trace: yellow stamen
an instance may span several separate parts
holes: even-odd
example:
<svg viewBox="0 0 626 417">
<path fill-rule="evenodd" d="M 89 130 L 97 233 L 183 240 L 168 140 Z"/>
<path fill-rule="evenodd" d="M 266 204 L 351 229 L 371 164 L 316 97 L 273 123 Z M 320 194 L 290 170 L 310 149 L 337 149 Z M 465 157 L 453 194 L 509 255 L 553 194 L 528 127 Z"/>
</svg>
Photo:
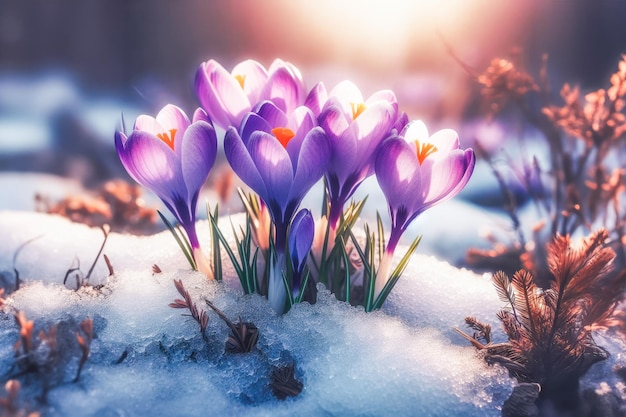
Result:
<svg viewBox="0 0 626 417">
<path fill-rule="evenodd" d="M 357 118 L 366 108 L 366 107 L 365 103 L 350 103 L 352 111 L 352 116 L 353 120 Z"/>
<path fill-rule="evenodd" d="M 289 142 L 295 135 L 295 134 L 291 129 L 282 127 L 278 127 L 271 130 L 274 135 L 279 141 L 284 148 L 286 148 Z"/>
<path fill-rule="evenodd" d="M 242 89 L 244 89 L 244 85 L 246 76 L 244 75 L 234 75 L 234 77 L 239 83 Z"/>
<path fill-rule="evenodd" d="M 156 136 L 168 145 L 173 151 L 174 149 L 174 139 L 177 132 L 177 129 L 169 129 L 169 134 L 165 132 L 157 134 Z"/>
<path fill-rule="evenodd" d="M 421 143 L 417 140 L 415 140 L 416 150 L 417 157 L 420 164 L 421 165 L 426 158 L 438 150 L 434 144 L 430 143 Z"/>
</svg>

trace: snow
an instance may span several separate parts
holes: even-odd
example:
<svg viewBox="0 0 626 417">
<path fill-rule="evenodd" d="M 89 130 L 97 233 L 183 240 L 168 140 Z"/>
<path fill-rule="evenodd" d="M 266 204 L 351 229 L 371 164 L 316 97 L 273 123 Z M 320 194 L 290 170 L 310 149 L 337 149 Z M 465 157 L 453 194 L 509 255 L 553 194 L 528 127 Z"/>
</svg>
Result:
<svg viewBox="0 0 626 417">
<path fill-rule="evenodd" d="M 466 314 L 490 318 L 500 305 L 488 277 L 457 269 L 432 257 L 417 254 L 383 310 L 369 314 L 336 300 L 323 290 L 317 305 L 299 304 L 283 317 L 275 315 L 263 297 L 243 295 L 230 268 L 224 283 L 208 282 L 202 274 L 190 271 L 168 231 L 144 238 L 112 233 L 105 248 L 116 274 L 110 278 L 102 260 L 94 271 L 92 284 L 106 284 L 100 289 L 85 287 L 77 291 L 61 285 L 66 271 L 76 257 L 81 260 L 81 269 L 86 272 L 102 240 L 102 232 L 55 216 L 30 212 L 1 211 L 0 225 L 5 237 L 0 248 L 0 266 L 10 271 L 15 248 L 35 236 L 42 236 L 21 249 L 15 266 L 26 283 L 7 300 L 7 311 L 22 310 L 38 324 L 93 317 L 97 338 L 93 340 L 91 356 L 78 384 L 64 383 L 49 392 L 49 415 L 256 415 L 396 415 L 473 416 L 498 415 L 498 409 L 512 388 L 512 381 L 501 368 L 488 368 L 471 347 L 451 331 L 454 326 L 462 326 Z M 180 278 L 201 307 L 203 297 L 212 300 L 227 316 L 253 322 L 261 329 L 258 351 L 248 354 L 223 353 L 228 329 L 211 311 L 207 343 L 202 340 L 196 323 L 167 305 L 178 296 L 171 280 Z M 270 365 L 296 362 L 296 374 L 306 387 L 298 397 L 282 402 L 274 399 L 268 387 Z M 0 321 L 1 346 L 13 346 L 18 332 L 11 319 Z M 14 359 L 11 348 L 0 351 L 0 368 L 7 370 Z M 208 240 L 208 222 L 200 221 L 200 240 Z M 151 265 L 157 263 L 163 272 L 153 275 Z M 231 221 L 240 223 L 244 216 L 234 215 Z M 125 351 L 128 356 L 119 364 L 115 364 Z M 231 219 L 220 219 L 226 227 Z"/>
<path fill-rule="evenodd" d="M 243 294 L 226 254 L 222 252 L 225 278 L 221 283 L 209 282 L 202 273 L 192 272 L 168 230 L 148 237 L 111 233 L 104 249 L 115 271 L 111 277 L 102 258 L 96 265 L 88 286 L 75 290 L 74 280 L 62 285 L 67 269 L 78 266 L 85 275 L 104 239 L 102 231 L 53 215 L 33 212 L 25 196 L 39 190 L 38 184 L 55 197 L 81 187 L 77 183 L 45 175 L 7 173 L 0 176 L 0 192 L 25 204 L 1 202 L 0 227 L 4 235 L 0 247 L 0 274 L 11 280 L 16 268 L 24 284 L 7 298 L 4 313 L 0 313 L 0 371 L 7 376 L 15 372 L 13 346 L 20 336 L 11 314 L 19 309 L 35 322 L 36 332 L 55 323 L 76 323 L 92 317 L 96 336 L 91 345 L 91 353 L 78 383 L 71 383 L 77 368 L 77 358 L 64 365 L 61 381 L 49 390 L 45 416 L 168 415 L 307 416 L 330 415 L 396 416 L 400 415 L 451 416 L 498 416 L 515 383 L 502 367 L 488 367 L 474 348 L 453 329 L 464 328 L 464 318 L 470 315 L 492 325 L 496 342 L 504 339 L 495 314 L 502 306 L 488 276 L 455 267 L 440 259 L 455 259 L 476 241 L 479 227 L 497 228 L 507 218 L 480 210 L 465 201 L 451 200 L 430 211 L 408 231 L 409 237 L 423 233 L 425 239 L 381 311 L 370 313 L 340 302 L 322 288 L 317 305 L 299 304 L 283 316 L 277 316 L 262 296 Z M 172 280 L 180 278 L 200 308 L 204 308 L 204 299 L 210 300 L 229 317 L 254 323 L 261 333 L 256 351 L 240 355 L 224 351 L 229 329 L 211 310 L 206 342 L 195 321 L 167 305 L 179 296 Z M 594 366 L 583 380 L 583 387 L 624 391 L 611 369 L 624 363 L 622 343 L 602 335 L 597 341 L 613 354 L 610 359 Z M 274 398 L 268 386 L 272 365 L 296 364 L 296 377 L 305 385 L 301 395 L 282 402 Z M 363 213 L 364 221 L 374 222 L 374 201 L 381 201 L 374 182 L 364 185 L 372 194 Z M 220 218 L 221 230 L 228 235 L 231 227 L 244 221 L 242 213 Z M 32 401 L 40 392 L 40 386 L 27 379 L 23 384 L 23 397 Z M 207 220 L 198 221 L 199 239 L 206 249 L 209 245 L 209 229 Z M 303 202 L 314 209 L 315 191 Z M 163 272 L 156 274 L 151 269 L 156 263 Z"/>
</svg>

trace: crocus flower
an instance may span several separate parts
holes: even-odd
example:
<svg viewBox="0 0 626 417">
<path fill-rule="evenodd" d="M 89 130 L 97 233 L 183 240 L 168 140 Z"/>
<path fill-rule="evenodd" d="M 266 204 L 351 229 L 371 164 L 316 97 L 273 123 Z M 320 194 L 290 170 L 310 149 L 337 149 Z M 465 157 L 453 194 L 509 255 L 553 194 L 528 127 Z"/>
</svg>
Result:
<svg viewBox="0 0 626 417">
<path fill-rule="evenodd" d="M 430 136 L 424 123 L 419 120 L 408 125 L 403 135 L 387 139 L 381 146 L 376 156 L 375 171 L 378 182 L 387 200 L 391 221 L 391 229 L 389 238 L 376 280 L 376 296 L 380 293 L 388 278 L 393 254 L 400 238 L 411 222 L 420 214 L 435 204 L 448 200 L 460 192 L 469 181 L 475 164 L 475 156 L 472 149 L 460 150 L 458 135 L 454 130 L 448 129 L 441 130 Z"/>
<path fill-rule="evenodd" d="M 115 146 L 122 164 L 133 179 L 155 193 L 176 218 L 186 232 L 198 268 L 208 274 L 207 266 L 201 251 L 195 227 L 197 201 L 199 193 L 214 163 L 217 150 L 217 139 L 212 123 L 202 108 L 195 111 L 192 122 L 181 109 L 173 105 L 166 105 L 155 117 L 140 115 L 136 120 L 133 130 L 127 138 L 125 132 L 115 132 Z"/>
<path fill-rule="evenodd" d="M 230 73 L 214 60 L 210 60 L 201 64 L 197 71 L 195 80 L 196 92 L 202 106 L 216 125 L 225 130 L 230 126 L 238 127 L 246 114 L 255 108 L 257 104 L 265 100 L 271 101 L 283 111 L 289 114 L 304 102 L 306 92 L 301 75 L 297 68 L 288 62 L 276 59 L 267 70 L 260 64 L 253 60 L 246 60 L 236 65 Z"/>
<path fill-rule="evenodd" d="M 300 294 L 304 269 L 307 263 L 307 259 L 312 246 L 315 230 L 315 224 L 311 212 L 307 209 L 302 209 L 297 213 L 292 222 L 289 233 L 288 243 L 291 263 L 293 272 L 292 277 L 291 288 L 293 297 L 297 298 Z"/>
<path fill-rule="evenodd" d="M 301 106 L 290 114 L 286 114 L 273 103 L 265 100 L 259 107 L 256 113 L 248 113 L 238 131 L 232 127 L 227 129 L 224 146 L 226 157 L 236 174 L 263 200 L 267 207 L 275 227 L 276 250 L 284 250 L 287 227 L 295 214 L 302 199 L 309 190 L 322 176 L 326 170 L 330 156 L 330 147 L 327 137 L 322 129 L 316 126 L 315 119 L 308 108 Z"/>
<path fill-rule="evenodd" d="M 277 312 L 282 312 L 285 298 L 284 288 L 281 272 L 284 268 L 287 231 L 302 199 L 310 189 L 322 176 L 326 170 L 330 155 L 330 146 L 327 138 L 322 129 L 316 126 L 314 117 L 309 109 L 305 107 L 296 108 L 292 113 L 287 114 L 271 101 L 264 101 L 258 108 L 256 113 L 248 113 L 244 119 L 238 132 L 234 127 L 228 129 L 225 136 L 224 147 L 226 157 L 236 174 L 265 202 L 274 226 L 274 242 L 277 258 L 270 275 L 268 294 L 271 304 Z"/>
<path fill-rule="evenodd" d="M 391 133 L 393 128 L 401 126 L 405 118 L 399 118 L 397 101 L 392 91 L 388 90 L 378 91 L 365 101 L 359 89 L 352 82 L 344 81 L 336 86 L 327 94 L 323 84 L 318 84 L 309 94 L 305 102 L 318 116 L 319 123 L 328 136 L 331 144 L 331 161 L 326 174 L 330 207 L 328 220 L 332 231 L 336 228 L 345 204 L 365 178 L 373 174 L 374 155 L 381 142 Z"/>
</svg>

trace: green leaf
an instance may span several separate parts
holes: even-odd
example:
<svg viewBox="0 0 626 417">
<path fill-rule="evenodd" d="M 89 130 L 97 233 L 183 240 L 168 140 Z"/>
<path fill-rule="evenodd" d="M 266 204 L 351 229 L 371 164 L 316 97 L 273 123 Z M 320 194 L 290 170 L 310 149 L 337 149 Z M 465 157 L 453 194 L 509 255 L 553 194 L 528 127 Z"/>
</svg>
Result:
<svg viewBox="0 0 626 417">
<path fill-rule="evenodd" d="M 343 239 L 339 239 L 339 244 L 343 256 L 342 256 L 344 264 L 344 268 L 345 274 L 344 272 L 345 292 L 345 301 L 350 304 L 350 297 L 351 285 L 350 278 L 349 261 L 347 251 Z"/>
<path fill-rule="evenodd" d="M 308 267 L 305 267 L 305 271 L 304 279 L 302 280 L 300 293 L 296 299 L 296 303 L 301 303 L 309 280 L 310 274 Z"/>
<path fill-rule="evenodd" d="M 393 288 L 404 271 L 411 257 L 417 248 L 420 242 L 422 237 L 418 236 L 412 243 L 392 273 L 391 272 L 390 278 L 382 289 L 373 306 L 374 309 L 380 309 Z"/>
<path fill-rule="evenodd" d="M 193 270 L 197 270 L 197 268 L 193 255 L 189 241 L 185 234 L 181 232 L 169 222 L 165 216 L 158 210 L 157 211 L 158 215 L 168 228 L 174 237 L 177 243 L 183 252 Z"/>
<path fill-rule="evenodd" d="M 217 229 L 217 220 L 219 217 L 219 208 L 217 203 L 213 213 L 211 213 L 210 206 L 207 201 L 206 208 L 211 230 L 211 251 L 213 259 L 213 266 L 214 276 L 216 280 L 221 281 L 223 273 L 220 244 Z"/>
<path fill-rule="evenodd" d="M 377 211 L 377 215 L 378 237 L 378 244 L 379 242 L 378 249 L 378 262 L 380 263 L 382 260 L 382 258 L 386 245 L 384 234 L 384 230 L 382 220 L 380 215 Z"/>
</svg>

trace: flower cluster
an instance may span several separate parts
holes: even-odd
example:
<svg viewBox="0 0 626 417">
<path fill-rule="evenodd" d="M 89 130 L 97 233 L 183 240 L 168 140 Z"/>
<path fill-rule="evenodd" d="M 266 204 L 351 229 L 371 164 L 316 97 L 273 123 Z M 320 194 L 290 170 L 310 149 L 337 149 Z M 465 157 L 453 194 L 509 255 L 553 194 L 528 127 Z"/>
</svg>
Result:
<svg viewBox="0 0 626 417">
<path fill-rule="evenodd" d="M 255 273 L 254 284 L 249 287 L 267 296 L 273 308 L 281 314 L 295 302 L 315 298 L 307 294 L 316 281 L 328 285 L 332 292 L 345 294 L 342 299 L 374 309 L 381 305 L 403 268 L 390 269 L 393 255 L 400 238 L 412 221 L 426 209 L 457 194 L 469 181 L 475 162 L 473 151 L 460 149 L 455 131 L 444 130 L 429 136 L 423 122 L 409 122 L 406 114 L 401 113 L 394 93 L 389 90 L 379 91 L 366 98 L 352 82 L 344 81 L 328 91 L 322 82 L 308 92 L 298 68 L 278 59 L 267 69 L 253 60 L 242 61 L 229 72 L 213 59 L 199 65 L 195 80 L 196 94 L 201 105 L 191 120 L 176 106 L 168 105 L 155 117 L 139 116 L 130 135 L 118 131 L 115 140 L 117 151 L 125 168 L 134 179 L 157 194 L 186 233 L 174 233 L 193 266 L 211 277 L 222 267 L 210 265 L 202 252 L 195 228 L 198 195 L 215 161 L 219 135 L 229 166 L 255 194 L 244 200 L 249 216 L 247 229 L 258 248 L 253 257 L 267 267 L 237 269 Z M 374 173 L 387 199 L 392 224 L 388 243 L 379 252 L 378 263 L 370 244 L 363 251 L 351 230 L 364 202 L 347 204 L 361 183 Z M 323 178 L 325 194 L 321 217 L 316 225 L 310 210 L 299 207 L 308 191 Z M 357 276 L 369 276 L 360 285 L 367 296 L 357 301 L 349 295 Z M 351 261 L 353 250 L 361 254 L 361 267 Z M 382 226 L 379 220 L 378 241 L 384 242 Z M 250 259 L 242 259 L 242 265 L 249 265 Z M 251 241 L 245 235 L 240 244 Z"/>
</svg>

